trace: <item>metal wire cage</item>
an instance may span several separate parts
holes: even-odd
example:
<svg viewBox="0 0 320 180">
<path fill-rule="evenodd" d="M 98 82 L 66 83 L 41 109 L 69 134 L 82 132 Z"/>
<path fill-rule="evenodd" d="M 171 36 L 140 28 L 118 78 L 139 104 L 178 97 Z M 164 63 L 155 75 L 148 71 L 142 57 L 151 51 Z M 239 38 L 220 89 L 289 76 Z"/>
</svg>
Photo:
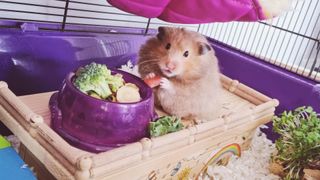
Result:
<svg viewBox="0 0 320 180">
<path fill-rule="evenodd" d="M 43 23 L 50 23 L 57 26 L 43 27 L 39 30 L 47 30 L 74 31 L 67 25 L 87 25 L 83 31 L 101 33 L 121 33 L 112 31 L 112 27 L 131 28 L 141 29 L 135 33 L 142 34 L 147 34 L 150 30 L 164 25 L 184 27 L 220 41 L 248 54 L 258 57 L 263 60 L 298 74 L 320 82 L 320 59 L 319 55 L 320 47 L 320 5 L 319 0 L 313 0 L 295 1 L 293 5 L 293 9 L 279 17 L 270 20 L 255 22 L 241 22 L 198 24 L 187 25 L 167 23 L 157 19 L 149 19 L 137 16 L 124 12 L 113 7 L 104 0 L 94 0 L 90 1 L 82 0 L 31 0 L 27 1 L 19 0 L 0 0 L 0 20 Z M 8 25 L 0 25 L 0 27 L 8 28 Z M 10 28 L 20 28 L 13 24 Z M 103 27 L 111 27 L 107 32 Z"/>
</svg>

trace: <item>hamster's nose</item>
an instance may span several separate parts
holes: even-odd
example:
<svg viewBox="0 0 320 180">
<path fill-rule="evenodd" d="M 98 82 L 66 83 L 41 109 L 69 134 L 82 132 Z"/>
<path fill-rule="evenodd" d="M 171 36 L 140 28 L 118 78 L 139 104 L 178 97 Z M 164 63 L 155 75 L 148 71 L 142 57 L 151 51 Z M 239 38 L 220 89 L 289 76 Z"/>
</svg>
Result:
<svg viewBox="0 0 320 180">
<path fill-rule="evenodd" d="M 169 70 L 173 71 L 171 70 L 175 70 L 176 66 L 176 64 L 172 62 L 168 62 L 167 64 L 166 62 L 166 66 Z"/>
</svg>

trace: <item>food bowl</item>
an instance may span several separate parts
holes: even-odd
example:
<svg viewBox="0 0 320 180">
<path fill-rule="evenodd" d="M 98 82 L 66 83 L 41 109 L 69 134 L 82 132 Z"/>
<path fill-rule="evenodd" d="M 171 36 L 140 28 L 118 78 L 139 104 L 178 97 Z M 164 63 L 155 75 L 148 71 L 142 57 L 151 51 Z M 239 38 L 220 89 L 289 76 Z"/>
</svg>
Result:
<svg viewBox="0 0 320 180">
<path fill-rule="evenodd" d="M 82 149 L 93 152 L 100 152 L 105 151 L 130 143 L 140 140 L 141 138 L 149 136 L 148 123 L 157 116 L 154 109 L 154 101 L 152 89 L 149 87 L 139 78 L 123 71 L 111 69 L 112 74 L 118 73 L 123 75 L 125 82 L 134 84 L 139 88 L 139 92 L 141 97 L 141 101 L 134 103 L 121 103 L 111 102 L 94 98 L 80 91 L 72 84 L 75 77 L 74 73 L 68 74 L 60 91 L 52 95 L 50 101 L 50 107 L 52 120 L 51 125 L 53 129 L 71 144 Z"/>
</svg>

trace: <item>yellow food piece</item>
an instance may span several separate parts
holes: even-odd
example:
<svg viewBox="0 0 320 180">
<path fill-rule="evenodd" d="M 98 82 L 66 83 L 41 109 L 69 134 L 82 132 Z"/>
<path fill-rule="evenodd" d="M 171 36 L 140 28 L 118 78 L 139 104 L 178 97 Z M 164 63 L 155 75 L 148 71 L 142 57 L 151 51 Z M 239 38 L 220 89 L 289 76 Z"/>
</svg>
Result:
<svg viewBox="0 0 320 180">
<path fill-rule="evenodd" d="M 129 83 L 126 84 L 120 88 L 118 90 L 116 94 L 116 98 L 118 102 L 123 103 L 132 103 L 140 101 L 141 99 L 139 91 L 139 89 L 136 85 Z"/>
<path fill-rule="evenodd" d="M 125 86 L 129 86 L 138 90 L 140 89 L 134 84 L 132 83 L 126 83 Z"/>
</svg>

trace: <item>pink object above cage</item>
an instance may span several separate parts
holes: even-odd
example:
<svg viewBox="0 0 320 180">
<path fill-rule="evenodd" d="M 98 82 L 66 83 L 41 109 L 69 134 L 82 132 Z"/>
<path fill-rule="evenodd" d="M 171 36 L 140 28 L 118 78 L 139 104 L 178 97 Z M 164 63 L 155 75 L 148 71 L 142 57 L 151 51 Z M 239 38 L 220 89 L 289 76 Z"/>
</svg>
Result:
<svg viewBox="0 0 320 180">
<path fill-rule="evenodd" d="M 124 11 L 148 18 L 158 18 L 165 21 L 176 23 L 196 24 L 197 23 L 222 22 L 235 21 L 256 21 L 266 19 L 269 17 L 266 13 L 266 9 L 263 9 L 261 5 L 259 0 L 190 0 L 186 1 L 176 0 L 163 0 L 159 1 L 141 0 L 106 0 L 111 4 L 116 7 Z"/>
</svg>

